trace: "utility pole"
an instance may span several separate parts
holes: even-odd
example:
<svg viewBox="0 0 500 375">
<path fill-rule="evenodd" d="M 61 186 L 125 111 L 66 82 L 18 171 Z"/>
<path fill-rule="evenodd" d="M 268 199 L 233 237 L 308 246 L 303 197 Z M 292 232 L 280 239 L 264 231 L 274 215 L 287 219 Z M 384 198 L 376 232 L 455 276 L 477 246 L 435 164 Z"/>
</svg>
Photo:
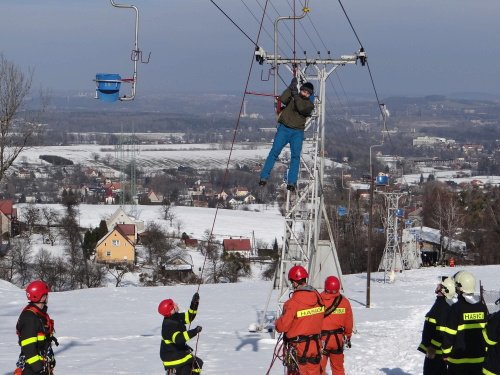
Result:
<svg viewBox="0 0 500 375">
<path fill-rule="evenodd" d="M 375 147 L 379 147 L 383 146 L 383 142 L 382 144 L 374 145 L 370 146 L 369 150 L 370 176 L 370 195 L 369 214 L 368 233 L 367 256 L 367 275 L 366 298 L 366 308 L 370 308 L 371 298 L 371 252 L 372 248 L 373 218 L 373 208 L 374 186 L 373 164 L 372 161 L 372 149 Z"/>
</svg>

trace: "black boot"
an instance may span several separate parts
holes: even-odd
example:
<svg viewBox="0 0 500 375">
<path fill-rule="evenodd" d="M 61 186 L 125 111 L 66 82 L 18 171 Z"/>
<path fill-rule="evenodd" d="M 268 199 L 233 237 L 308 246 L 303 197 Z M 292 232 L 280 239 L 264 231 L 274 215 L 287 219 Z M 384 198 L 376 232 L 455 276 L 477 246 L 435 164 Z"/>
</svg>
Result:
<svg viewBox="0 0 500 375">
<path fill-rule="evenodd" d="M 286 189 L 292 192 L 294 192 L 296 190 L 296 186 L 292 184 L 287 184 Z"/>
<path fill-rule="evenodd" d="M 262 187 L 266 186 L 267 182 L 266 180 L 260 180 L 258 184 L 258 185 Z"/>
</svg>

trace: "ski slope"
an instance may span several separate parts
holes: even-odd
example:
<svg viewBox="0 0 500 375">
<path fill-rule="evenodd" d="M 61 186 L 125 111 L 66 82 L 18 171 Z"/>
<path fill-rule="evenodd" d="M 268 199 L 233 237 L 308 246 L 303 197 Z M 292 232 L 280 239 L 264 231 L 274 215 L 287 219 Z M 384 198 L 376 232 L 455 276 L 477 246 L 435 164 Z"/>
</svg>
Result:
<svg viewBox="0 0 500 375">
<path fill-rule="evenodd" d="M 57 361 L 57 373 L 67 375 L 164 374 L 159 356 L 160 336 L 162 318 L 156 311 L 158 303 L 164 298 L 172 298 L 186 309 L 197 286 L 173 286 L 168 287 L 149 287 L 103 288 L 51 293 L 49 303 L 49 311 L 56 323 L 56 333 L 61 345 L 55 349 Z M 348 374 L 389 374 L 394 375 L 417 374 L 422 373 L 423 354 L 417 351 L 424 316 L 434 301 L 434 290 L 439 275 L 451 275 L 462 269 L 472 271 L 488 290 L 500 290 L 500 265 L 479 267 L 433 268 L 407 271 L 399 275 L 394 284 L 384 284 L 380 273 L 372 273 L 372 306 L 369 310 L 364 307 L 365 300 L 366 274 L 346 275 L 344 279 L 346 294 L 350 297 L 355 316 L 356 332 L 352 340 L 352 349 L 346 350 L 346 368 Z M 201 300 L 198 317 L 193 324 L 204 326 L 199 339 L 197 353 L 205 362 L 204 374 L 221 375 L 245 375 L 266 374 L 271 362 L 275 341 L 267 334 L 250 333 L 246 330 L 249 324 L 256 321 L 257 311 L 263 308 L 272 283 L 251 279 L 235 284 L 202 285 L 200 289 Z M 17 318 L 26 301 L 24 291 L 0 279 L 0 375 L 12 374 L 19 351 L 15 329 Z M 283 374 L 283 368 L 278 361 L 271 369 L 270 374 Z M 273 294 L 271 308 L 276 308 L 276 299 Z M 196 348 L 196 339 L 190 345 Z"/>
</svg>

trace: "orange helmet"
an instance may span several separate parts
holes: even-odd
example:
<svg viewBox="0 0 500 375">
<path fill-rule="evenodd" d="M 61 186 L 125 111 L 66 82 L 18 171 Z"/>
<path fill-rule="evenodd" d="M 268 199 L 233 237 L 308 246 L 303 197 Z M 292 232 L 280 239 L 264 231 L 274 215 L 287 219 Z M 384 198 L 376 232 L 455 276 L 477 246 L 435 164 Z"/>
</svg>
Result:
<svg viewBox="0 0 500 375">
<path fill-rule="evenodd" d="M 159 305 L 158 306 L 158 310 L 159 314 L 167 318 L 173 315 L 175 304 L 173 300 L 171 299 L 167 299 L 162 301 L 161 301 Z"/>
<path fill-rule="evenodd" d="M 48 295 L 48 294 L 50 290 L 48 285 L 44 282 L 40 280 L 38 280 L 31 282 L 26 288 L 26 295 L 28 300 L 35 303 L 39 302 L 44 295 Z"/>
<path fill-rule="evenodd" d="M 291 268 L 288 273 L 288 279 L 293 281 L 297 281 L 308 278 L 308 274 L 304 267 L 300 266 L 301 265 L 296 265 Z"/>
<path fill-rule="evenodd" d="M 333 276 L 329 276 L 325 279 L 325 283 L 324 290 L 325 292 L 330 293 L 334 295 L 338 295 L 340 292 L 340 288 L 341 286 L 340 281 L 337 277 Z"/>
</svg>

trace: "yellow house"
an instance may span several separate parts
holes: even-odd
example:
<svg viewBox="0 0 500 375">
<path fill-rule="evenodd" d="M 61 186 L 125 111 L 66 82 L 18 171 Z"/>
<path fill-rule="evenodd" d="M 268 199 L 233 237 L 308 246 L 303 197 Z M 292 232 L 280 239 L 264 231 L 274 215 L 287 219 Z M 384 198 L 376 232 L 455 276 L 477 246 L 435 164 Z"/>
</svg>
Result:
<svg viewBox="0 0 500 375">
<path fill-rule="evenodd" d="M 103 237 L 96 245 L 96 261 L 104 263 L 135 263 L 135 237 L 136 239 L 135 225 L 131 224 L 117 224 L 114 228 Z"/>
</svg>

